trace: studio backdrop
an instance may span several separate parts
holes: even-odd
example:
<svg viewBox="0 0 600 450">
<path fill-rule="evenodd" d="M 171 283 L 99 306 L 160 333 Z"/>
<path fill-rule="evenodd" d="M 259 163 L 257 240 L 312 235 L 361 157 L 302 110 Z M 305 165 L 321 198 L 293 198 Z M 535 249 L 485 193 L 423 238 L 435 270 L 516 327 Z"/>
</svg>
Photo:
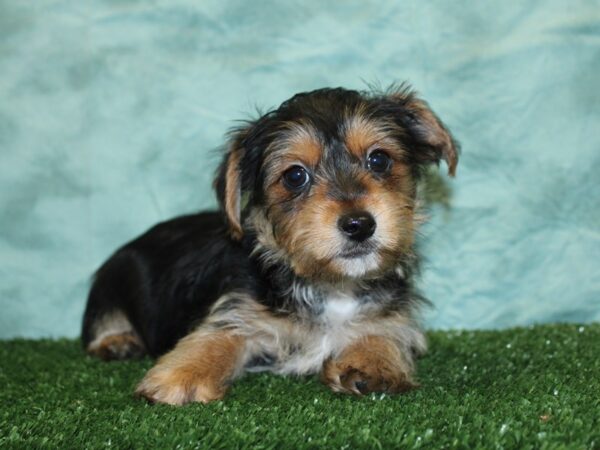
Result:
<svg viewBox="0 0 600 450">
<path fill-rule="evenodd" d="M 440 197 L 428 207 L 429 222 L 419 239 L 426 258 L 419 286 L 435 305 L 422 316 L 428 328 L 479 328 L 515 326 L 543 322 L 600 320 L 600 1 L 339 1 L 258 1 L 236 0 L 192 1 L 98 1 L 0 0 L 0 337 L 77 336 L 91 274 L 116 247 L 161 220 L 217 205 L 210 186 L 225 132 L 239 120 L 252 117 L 256 109 L 274 107 L 295 93 L 327 86 L 366 89 L 368 85 L 408 80 L 443 118 L 464 148 L 455 180 L 440 176 Z"/>
</svg>

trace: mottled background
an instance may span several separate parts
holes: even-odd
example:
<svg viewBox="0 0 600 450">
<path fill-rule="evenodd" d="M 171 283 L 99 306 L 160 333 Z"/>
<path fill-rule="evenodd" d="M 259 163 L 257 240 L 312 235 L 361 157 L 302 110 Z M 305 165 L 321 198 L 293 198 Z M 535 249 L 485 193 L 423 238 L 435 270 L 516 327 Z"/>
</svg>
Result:
<svg viewBox="0 0 600 450">
<path fill-rule="evenodd" d="M 84 1 L 0 0 L 0 336 L 76 336 L 91 274 L 116 247 L 161 219 L 215 205 L 210 184 L 225 130 L 259 106 L 273 107 L 296 92 L 326 86 L 365 87 L 365 82 L 408 80 L 426 97 L 464 145 L 450 208 L 435 206 L 422 236 L 427 260 L 421 286 L 436 305 L 424 315 L 428 327 L 501 327 L 551 321 L 600 321 L 600 3 L 596 1 L 364 1 L 329 2 L 314 0 L 290 1 Z"/>
</svg>

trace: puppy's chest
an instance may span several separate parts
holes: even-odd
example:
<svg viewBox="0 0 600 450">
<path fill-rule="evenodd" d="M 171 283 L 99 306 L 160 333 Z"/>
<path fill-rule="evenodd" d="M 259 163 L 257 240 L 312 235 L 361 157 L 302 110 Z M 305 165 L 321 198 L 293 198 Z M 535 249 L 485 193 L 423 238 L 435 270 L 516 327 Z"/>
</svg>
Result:
<svg viewBox="0 0 600 450">
<path fill-rule="evenodd" d="M 340 291 L 336 292 L 328 293 L 323 299 L 319 313 L 315 314 L 312 320 L 316 321 L 325 328 L 334 328 L 343 327 L 347 322 L 360 320 L 364 315 L 366 309 L 358 297 L 351 292 L 346 292 Z"/>
<path fill-rule="evenodd" d="M 325 329 L 342 327 L 351 322 L 359 321 L 374 313 L 377 308 L 377 302 L 369 301 L 369 297 L 352 286 L 343 288 L 303 286 L 292 289 L 291 302 L 297 306 L 296 313 L 301 322 L 317 328 Z"/>
<path fill-rule="evenodd" d="M 339 352 L 361 335 L 364 322 L 369 320 L 370 308 L 357 296 L 349 291 L 329 292 L 321 298 L 318 307 L 313 308 L 302 321 L 297 323 L 292 327 L 293 331 L 283 341 L 288 341 L 283 345 L 289 350 L 279 354 L 280 358 L 275 371 L 286 373 L 295 373 L 299 374 L 319 371 L 326 359 Z"/>
</svg>

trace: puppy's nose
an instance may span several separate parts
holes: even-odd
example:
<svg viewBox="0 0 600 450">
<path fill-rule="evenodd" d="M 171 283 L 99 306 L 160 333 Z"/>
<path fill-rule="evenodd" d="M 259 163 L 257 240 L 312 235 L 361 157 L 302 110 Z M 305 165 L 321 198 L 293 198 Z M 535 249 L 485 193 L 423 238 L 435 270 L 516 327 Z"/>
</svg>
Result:
<svg viewBox="0 0 600 450">
<path fill-rule="evenodd" d="M 360 211 L 347 214 L 341 217 L 338 222 L 338 227 L 351 239 L 360 242 L 365 240 L 373 235 L 376 227 L 376 223 L 372 215 L 364 211 Z"/>
</svg>

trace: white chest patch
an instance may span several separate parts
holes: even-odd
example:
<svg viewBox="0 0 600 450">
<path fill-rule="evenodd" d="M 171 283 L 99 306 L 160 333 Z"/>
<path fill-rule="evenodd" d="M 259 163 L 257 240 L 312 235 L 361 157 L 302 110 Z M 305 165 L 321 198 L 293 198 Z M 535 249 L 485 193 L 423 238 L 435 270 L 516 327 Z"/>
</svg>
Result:
<svg viewBox="0 0 600 450">
<path fill-rule="evenodd" d="M 279 359 L 279 364 L 272 370 L 281 373 L 293 373 L 297 374 L 314 373 L 320 371 L 325 360 L 335 354 L 340 352 L 348 345 L 361 335 L 361 328 L 359 324 L 361 320 L 361 306 L 351 289 L 331 289 L 323 300 L 323 311 L 315 318 L 316 322 L 308 328 L 302 327 L 297 328 L 288 336 L 289 342 L 289 347 L 296 350 L 290 354 L 284 355 Z"/>
<path fill-rule="evenodd" d="M 333 326 L 347 322 L 355 318 L 359 310 L 359 303 L 353 295 L 345 293 L 339 292 L 332 295 L 326 300 L 324 305 L 323 320 L 328 324 Z"/>
</svg>

